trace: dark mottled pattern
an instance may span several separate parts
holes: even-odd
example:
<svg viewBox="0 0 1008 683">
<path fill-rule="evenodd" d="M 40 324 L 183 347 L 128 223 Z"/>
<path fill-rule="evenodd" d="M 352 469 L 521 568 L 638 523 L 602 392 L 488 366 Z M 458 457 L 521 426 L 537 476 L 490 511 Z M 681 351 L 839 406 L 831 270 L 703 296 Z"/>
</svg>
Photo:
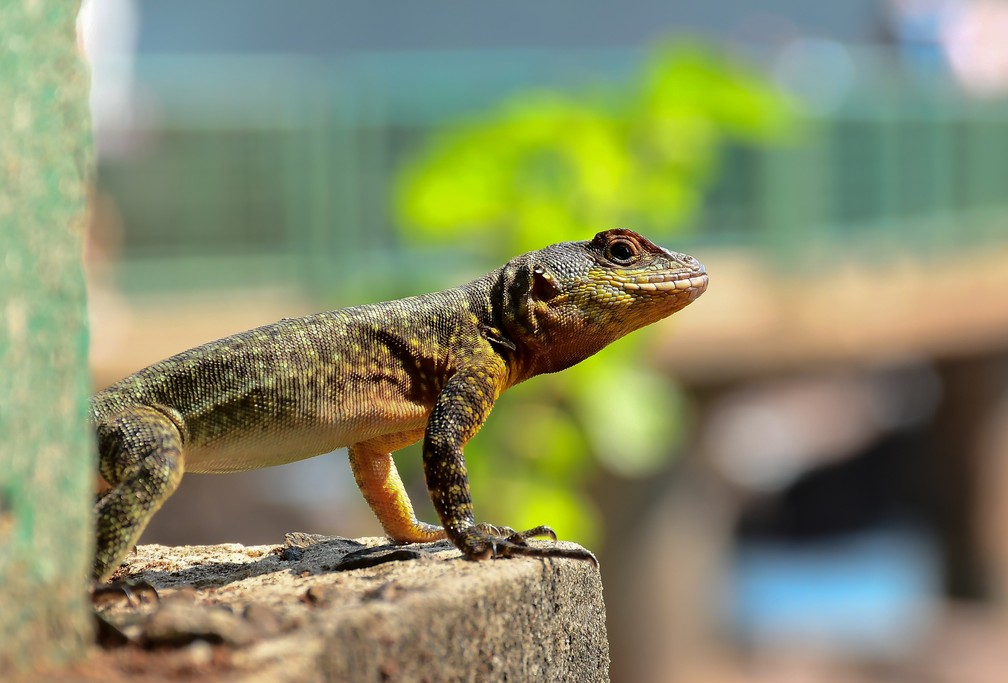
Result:
<svg viewBox="0 0 1008 683">
<path fill-rule="evenodd" d="M 697 298 L 706 289 L 707 275 L 694 258 L 665 250 L 629 230 L 609 230 L 586 242 L 560 243 L 516 257 L 501 268 L 463 286 L 441 292 L 285 320 L 200 346 L 145 368 L 94 396 L 92 403 L 102 475 L 114 488 L 97 503 L 98 535 L 95 575 L 103 579 L 119 564 L 161 503 L 173 492 L 184 472 L 238 471 L 285 463 L 349 446 L 351 464 L 361 490 L 390 536 L 404 543 L 448 536 L 469 558 L 515 554 L 572 555 L 556 549 L 527 547 L 524 535 L 475 524 L 462 447 L 479 430 L 501 391 L 533 376 L 570 367 L 626 333 L 672 314 Z M 444 529 L 417 521 L 389 453 L 418 439 L 424 437 L 424 469 L 430 495 Z"/>
</svg>

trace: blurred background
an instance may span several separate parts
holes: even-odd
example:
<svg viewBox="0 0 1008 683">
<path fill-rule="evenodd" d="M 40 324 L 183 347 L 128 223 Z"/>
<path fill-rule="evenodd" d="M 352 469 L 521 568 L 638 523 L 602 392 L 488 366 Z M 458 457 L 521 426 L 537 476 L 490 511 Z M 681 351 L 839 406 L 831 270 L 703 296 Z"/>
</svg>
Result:
<svg viewBox="0 0 1008 683">
<path fill-rule="evenodd" d="M 98 158 L 88 250 L 94 382 L 98 388 L 179 350 L 283 317 L 450 287 L 488 271 L 520 252 L 623 225 L 702 260 L 712 277 L 709 292 L 673 319 L 637 333 L 566 373 L 536 379 L 505 394 L 467 453 L 478 517 L 519 528 L 544 523 L 596 550 L 602 562 L 614 681 L 1003 681 L 1008 666 L 1008 340 L 1008 3 L 991 0 L 923 0 L 626 2 L 374 3 L 105 0 L 84 4 L 82 42 L 94 69 L 92 101 Z M 279 468 L 226 477 L 190 476 L 154 520 L 142 541 L 178 544 L 222 542 L 279 543 L 288 530 L 355 536 L 381 533 L 354 485 L 343 452 Z M 433 520 L 415 447 L 397 457 L 422 518 Z"/>
</svg>

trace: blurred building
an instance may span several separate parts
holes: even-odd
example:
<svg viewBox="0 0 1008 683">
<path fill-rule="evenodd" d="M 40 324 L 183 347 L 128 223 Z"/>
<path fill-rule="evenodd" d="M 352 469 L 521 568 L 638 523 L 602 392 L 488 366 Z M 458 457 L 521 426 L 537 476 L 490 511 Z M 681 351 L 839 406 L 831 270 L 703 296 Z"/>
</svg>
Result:
<svg viewBox="0 0 1008 683">
<path fill-rule="evenodd" d="M 186 0 L 168 5 L 148 0 L 140 0 L 141 26 L 138 47 L 141 53 L 160 54 L 301 54 L 341 56 L 364 52 L 390 52 L 537 49 L 607 49 L 643 46 L 676 33 L 753 41 L 778 40 L 786 26 L 794 34 L 812 35 L 856 44 L 876 39 L 889 11 L 885 2 L 877 0 L 853 0 L 842 3 L 808 3 L 801 0 L 776 0 L 757 7 L 742 0 L 715 0 L 700 4 L 667 3 L 647 0 L 616 4 L 602 0 L 566 0 L 548 3 L 521 0 L 505 5 L 485 6 L 457 0 L 419 5 L 403 1 L 387 3 L 344 3 L 337 6 L 324 0 L 299 0 L 279 6 L 266 0 L 216 2 L 212 9 L 194 0 Z"/>
</svg>

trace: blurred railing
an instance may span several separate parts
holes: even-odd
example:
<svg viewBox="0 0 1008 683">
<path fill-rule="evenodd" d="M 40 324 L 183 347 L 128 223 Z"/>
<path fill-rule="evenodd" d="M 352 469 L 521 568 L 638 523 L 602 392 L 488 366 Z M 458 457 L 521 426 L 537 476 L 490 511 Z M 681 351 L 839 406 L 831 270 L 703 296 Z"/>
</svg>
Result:
<svg viewBox="0 0 1008 683">
<path fill-rule="evenodd" d="M 133 137 L 130 152 L 104 158 L 99 165 L 98 187 L 112 199 L 123 226 L 121 280 L 129 290 L 192 286 L 233 286 L 272 277 L 326 293 L 377 272 L 417 279 L 451 256 L 440 249 L 419 255 L 401 244 L 395 226 L 391 198 L 395 173 L 407 155 L 431 130 L 478 114 L 508 94 L 533 88 L 582 89 L 631 77 L 645 55 L 635 51 L 548 52 L 528 51 L 497 53 L 370 55 L 328 62 L 304 58 L 146 57 L 134 66 L 143 110 L 154 113 Z M 771 149 L 728 149 L 703 208 L 683 242 L 750 246 L 787 259 L 818 245 L 831 254 L 837 245 L 886 253 L 1008 241 L 1008 104 L 969 100 L 945 77 L 921 79 L 905 72 L 888 52 L 864 50 L 850 53 L 851 86 L 829 111 L 806 115 L 795 138 Z"/>
</svg>

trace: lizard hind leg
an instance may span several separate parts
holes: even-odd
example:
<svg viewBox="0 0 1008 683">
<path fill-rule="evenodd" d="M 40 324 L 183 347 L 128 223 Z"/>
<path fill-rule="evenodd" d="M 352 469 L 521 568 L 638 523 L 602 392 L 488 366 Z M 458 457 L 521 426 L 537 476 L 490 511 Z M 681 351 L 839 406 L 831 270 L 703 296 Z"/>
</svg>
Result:
<svg viewBox="0 0 1008 683">
<path fill-rule="evenodd" d="M 125 410 L 100 422 L 97 427 L 97 437 L 100 475 L 112 486 L 95 504 L 96 538 L 94 578 L 102 582 L 117 568 L 137 541 L 152 516 L 176 489 L 184 471 L 182 439 L 177 425 L 163 413 L 154 408 L 142 406 Z"/>
<path fill-rule="evenodd" d="M 413 507 L 396 467 L 390 451 L 416 440 L 420 434 L 407 433 L 396 439 L 385 438 L 374 442 L 362 442 L 349 447 L 349 460 L 357 485 L 366 501 L 378 519 L 387 535 L 394 541 L 400 543 L 422 543 L 446 538 L 443 527 L 419 521 L 416 517 Z"/>
</svg>

